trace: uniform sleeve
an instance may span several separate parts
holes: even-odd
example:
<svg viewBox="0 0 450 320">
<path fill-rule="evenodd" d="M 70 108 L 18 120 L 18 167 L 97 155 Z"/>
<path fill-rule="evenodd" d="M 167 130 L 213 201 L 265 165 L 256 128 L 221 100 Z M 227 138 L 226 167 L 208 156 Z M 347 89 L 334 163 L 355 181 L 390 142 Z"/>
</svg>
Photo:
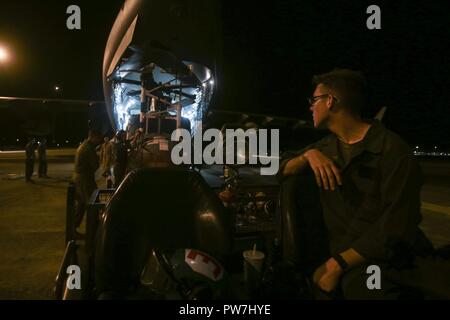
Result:
<svg viewBox="0 0 450 320">
<path fill-rule="evenodd" d="M 282 174 L 287 163 L 292 159 L 296 157 L 313 148 L 314 144 L 312 144 L 302 149 L 295 151 L 287 151 L 282 154 L 278 172 L 277 175 L 278 179 L 281 180 L 284 178 L 283 174 Z"/>
<path fill-rule="evenodd" d="M 282 174 L 287 163 L 292 159 L 302 154 L 311 149 L 315 149 L 322 150 L 322 148 L 328 144 L 331 136 L 326 136 L 320 140 L 305 147 L 299 150 L 295 151 L 290 151 L 284 152 L 281 156 L 281 161 L 279 166 L 279 170 L 277 174 L 278 179 L 281 180 L 285 177 Z"/>
<path fill-rule="evenodd" d="M 89 168 L 90 173 L 95 174 L 95 173 L 99 167 L 99 161 L 97 153 L 95 148 L 93 148 L 89 150 L 89 151 L 86 155 L 87 159 L 86 160 L 86 164 Z"/>
<path fill-rule="evenodd" d="M 104 167 L 109 169 L 113 164 L 113 143 L 109 141 L 105 148 L 105 154 Z"/>
<path fill-rule="evenodd" d="M 409 154 L 398 158 L 399 159 L 393 163 L 383 165 L 386 169 L 382 169 L 381 196 L 381 207 L 383 211 L 379 219 L 375 221 L 363 235 L 353 243 L 352 248 L 367 259 L 376 259 L 389 260 L 395 257 L 399 253 L 397 248 L 410 248 L 415 239 L 419 224 L 421 220 L 420 207 L 420 191 L 422 183 L 422 175 L 418 164 Z"/>
<path fill-rule="evenodd" d="M 103 143 L 100 148 L 100 154 L 99 159 L 100 165 L 103 167 L 101 168 L 105 168 L 105 151 L 106 143 Z"/>
</svg>

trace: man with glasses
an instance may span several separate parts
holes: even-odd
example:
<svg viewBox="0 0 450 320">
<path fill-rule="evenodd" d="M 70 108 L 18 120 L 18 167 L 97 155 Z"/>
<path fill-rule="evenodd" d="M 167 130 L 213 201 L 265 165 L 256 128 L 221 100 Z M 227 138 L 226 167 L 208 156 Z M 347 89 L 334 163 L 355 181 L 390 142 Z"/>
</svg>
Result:
<svg viewBox="0 0 450 320">
<path fill-rule="evenodd" d="M 315 76 L 312 81 L 315 86 L 314 94 L 309 100 L 315 128 L 325 128 L 331 131 L 330 135 L 298 152 L 291 153 L 280 164 L 280 175 L 287 176 L 298 174 L 311 168 L 319 190 L 324 222 L 329 240 L 328 256 L 325 262 L 314 270 L 313 281 L 319 290 L 326 293 L 340 292 L 345 298 L 352 299 L 397 299 L 402 294 L 397 285 L 385 278 L 386 271 L 393 266 L 400 268 L 410 265 L 414 255 L 422 254 L 431 249 L 430 244 L 417 226 L 421 220 L 420 205 L 420 191 L 422 180 L 420 169 L 406 143 L 396 134 L 388 130 L 378 121 L 364 121 L 359 114 L 364 105 L 366 81 L 360 72 L 342 69 Z M 365 272 L 369 265 L 378 265 L 381 269 L 381 289 L 370 290 L 367 286 L 367 280 L 370 275 Z"/>
</svg>

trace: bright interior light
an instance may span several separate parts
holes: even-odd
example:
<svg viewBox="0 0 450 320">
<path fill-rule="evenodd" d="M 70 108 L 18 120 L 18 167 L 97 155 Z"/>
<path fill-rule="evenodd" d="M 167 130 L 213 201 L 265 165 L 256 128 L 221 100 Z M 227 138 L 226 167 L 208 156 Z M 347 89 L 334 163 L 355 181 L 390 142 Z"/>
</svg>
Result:
<svg viewBox="0 0 450 320">
<path fill-rule="evenodd" d="M 130 119 L 130 115 L 135 114 L 139 114 L 140 108 L 139 110 L 140 105 L 139 101 L 133 98 L 127 96 L 123 94 L 125 89 L 125 87 L 121 84 L 117 84 L 114 89 L 114 98 L 113 103 L 115 112 L 116 124 L 119 129 L 126 130 Z"/>
</svg>

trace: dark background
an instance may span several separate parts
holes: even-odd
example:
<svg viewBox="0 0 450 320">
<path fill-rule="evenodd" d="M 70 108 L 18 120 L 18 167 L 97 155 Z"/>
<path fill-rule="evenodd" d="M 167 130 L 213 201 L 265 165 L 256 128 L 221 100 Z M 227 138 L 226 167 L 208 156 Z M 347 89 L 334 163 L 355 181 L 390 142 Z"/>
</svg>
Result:
<svg viewBox="0 0 450 320">
<path fill-rule="evenodd" d="M 359 69 L 368 77 L 370 96 L 366 114 L 371 117 L 381 106 L 388 106 L 385 122 L 388 127 L 399 133 L 411 144 L 431 150 L 435 145 L 444 150 L 450 150 L 449 127 L 449 61 L 450 18 L 448 1 L 312 1 L 290 0 L 265 2 L 229 0 L 222 3 L 224 62 L 220 108 L 305 118 L 310 118 L 306 98 L 312 93 L 311 78 L 314 74 L 325 72 L 337 67 Z M 104 1 L 15 1 L 2 4 L 0 15 L 0 42 L 13 52 L 14 63 L 0 67 L 0 96 L 55 97 L 103 100 L 101 73 L 103 52 L 109 32 L 123 1 Z M 86 113 L 60 112 L 57 118 L 53 141 L 80 140 L 86 135 Z M 22 144 L 26 136 L 22 129 L 23 118 L 0 109 L 0 137 L 10 143 L 20 134 Z M 82 31 L 69 31 L 66 27 L 66 8 L 72 4 L 80 5 L 82 13 Z M 371 3 L 381 7 L 381 30 L 368 30 L 366 9 Z M 64 89 L 58 94 L 52 89 L 57 84 Z M 31 112 L 27 112 L 29 118 L 39 117 Z"/>
</svg>

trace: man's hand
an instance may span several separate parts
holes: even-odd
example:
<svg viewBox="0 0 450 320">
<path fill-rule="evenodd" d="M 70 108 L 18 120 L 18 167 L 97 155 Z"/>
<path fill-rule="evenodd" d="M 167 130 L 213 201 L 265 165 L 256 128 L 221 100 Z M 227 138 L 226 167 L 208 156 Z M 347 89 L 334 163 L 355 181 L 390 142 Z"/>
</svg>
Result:
<svg viewBox="0 0 450 320">
<path fill-rule="evenodd" d="M 335 190 L 337 185 L 342 185 L 341 175 L 339 170 L 331 160 L 324 155 L 317 149 L 310 149 L 302 155 L 307 159 L 310 166 L 314 173 L 318 186 L 322 187 L 326 190 Z"/>
<path fill-rule="evenodd" d="M 342 269 L 336 261 L 332 257 L 328 261 L 316 269 L 313 276 L 313 280 L 314 284 L 318 286 L 322 290 L 328 293 L 330 293 L 335 290 L 339 282 L 340 278 L 343 273 Z"/>
</svg>

